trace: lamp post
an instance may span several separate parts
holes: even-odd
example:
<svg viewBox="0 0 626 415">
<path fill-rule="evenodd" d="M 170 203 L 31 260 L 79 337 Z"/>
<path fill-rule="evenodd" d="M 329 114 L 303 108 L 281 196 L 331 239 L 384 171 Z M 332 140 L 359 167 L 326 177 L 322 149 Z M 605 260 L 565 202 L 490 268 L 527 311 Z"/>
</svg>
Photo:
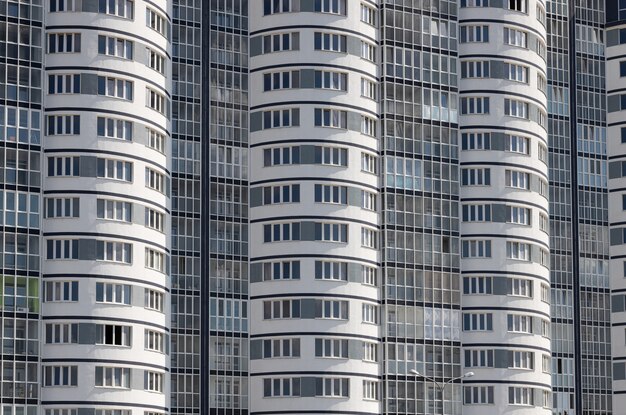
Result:
<svg viewBox="0 0 626 415">
<path fill-rule="evenodd" d="M 444 398 L 444 391 L 447 385 L 457 380 L 474 376 L 474 372 L 468 372 L 458 377 L 452 378 L 444 382 L 439 382 L 432 378 L 421 373 L 414 369 L 410 369 L 410 373 L 423 378 L 434 383 L 440 391 L 441 395 L 442 415 L 445 415 L 444 406 L 445 399 Z"/>
</svg>

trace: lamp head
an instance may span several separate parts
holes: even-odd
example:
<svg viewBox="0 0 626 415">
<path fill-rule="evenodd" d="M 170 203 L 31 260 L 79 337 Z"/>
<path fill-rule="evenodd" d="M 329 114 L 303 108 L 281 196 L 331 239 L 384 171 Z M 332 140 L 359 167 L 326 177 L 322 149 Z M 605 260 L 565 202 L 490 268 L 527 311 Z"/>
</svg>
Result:
<svg viewBox="0 0 626 415">
<path fill-rule="evenodd" d="M 414 369 L 410 369 L 409 373 L 410 372 L 412 374 L 417 375 L 415 376 L 419 376 L 421 375 L 418 371 Z"/>
<path fill-rule="evenodd" d="M 463 377 L 465 377 L 465 378 L 474 376 L 476 374 L 473 372 L 468 372 L 464 374 Z"/>
</svg>

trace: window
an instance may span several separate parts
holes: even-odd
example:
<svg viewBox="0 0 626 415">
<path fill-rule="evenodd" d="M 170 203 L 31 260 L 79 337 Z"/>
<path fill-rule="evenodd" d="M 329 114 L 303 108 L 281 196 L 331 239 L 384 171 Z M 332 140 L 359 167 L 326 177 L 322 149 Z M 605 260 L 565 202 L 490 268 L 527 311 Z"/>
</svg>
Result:
<svg viewBox="0 0 626 415">
<path fill-rule="evenodd" d="M 348 224 L 332 223 L 325 223 L 315 222 L 315 241 L 321 241 L 332 242 L 347 243 L 348 235 Z"/>
<path fill-rule="evenodd" d="M 492 294 L 492 277 L 480 276 L 472 277 L 465 276 L 463 279 L 463 294 L 467 295 L 471 294 L 475 294 L 484 295 Z"/>
<path fill-rule="evenodd" d="M 78 281 L 46 281 L 44 286 L 45 288 L 45 302 L 73 302 L 78 301 Z"/>
<path fill-rule="evenodd" d="M 66 218 L 79 217 L 79 206 L 80 198 L 44 198 L 45 212 L 45 218 Z"/>
<path fill-rule="evenodd" d="M 152 89 L 147 88 L 147 98 L 146 103 L 148 107 L 162 114 L 165 114 L 165 96 L 162 94 Z"/>
<path fill-rule="evenodd" d="M 146 247 L 145 250 L 145 268 L 154 270 L 163 273 L 165 272 L 165 255 L 164 253 L 154 249 Z"/>
<path fill-rule="evenodd" d="M 368 400 L 379 400 L 379 384 L 377 381 L 363 380 L 363 399 Z"/>
<path fill-rule="evenodd" d="M 319 164 L 335 166 L 344 166 L 344 167 L 348 165 L 348 150 L 344 148 L 323 146 L 315 146 L 315 163 Z"/>
<path fill-rule="evenodd" d="M 164 375 L 161 373 L 149 371 L 146 371 L 145 375 L 144 388 L 145 390 L 153 392 L 157 392 L 162 393 L 163 391 L 163 381 Z"/>
<path fill-rule="evenodd" d="M 148 66 L 152 69 L 164 75 L 165 75 L 166 62 L 164 56 L 152 49 L 146 47 L 146 51 L 148 58 Z"/>
<path fill-rule="evenodd" d="M 49 239 L 46 241 L 47 245 L 47 259 L 78 259 L 78 240 L 62 239 Z"/>
<path fill-rule="evenodd" d="M 103 137 L 132 141 L 133 137 L 133 123 L 134 122 L 115 118 L 105 117 L 97 117 L 97 135 Z"/>
<path fill-rule="evenodd" d="M 487 0 L 461 0 L 461 7 L 489 7 L 489 1 Z"/>
<path fill-rule="evenodd" d="M 161 193 L 165 193 L 165 176 L 161 173 L 154 170 L 150 168 L 146 167 L 145 170 L 146 187 L 147 187 Z"/>
<path fill-rule="evenodd" d="M 507 216 L 507 223 L 519 224 L 524 225 L 531 225 L 531 209 L 518 206 L 506 206 Z"/>
<path fill-rule="evenodd" d="M 461 78 L 490 78 L 490 61 L 461 61 Z"/>
<path fill-rule="evenodd" d="M 372 211 L 376 211 L 377 205 L 377 195 L 374 193 L 368 191 L 362 190 L 361 193 L 362 197 L 361 198 L 361 207 L 364 209 Z"/>
<path fill-rule="evenodd" d="M 262 187 L 263 201 L 263 205 L 267 205 L 285 203 L 300 203 L 300 184 L 295 184 L 293 185 L 268 186 Z"/>
<path fill-rule="evenodd" d="M 463 204 L 462 207 L 462 220 L 465 222 L 491 222 L 491 204 Z"/>
<path fill-rule="evenodd" d="M 264 0 L 264 15 L 268 15 L 281 13 L 285 13 L 293 11 L 292 6 L 292 0 Z"/>
<path fill-rule="evenodd" d="M 290 108 L 286 109 L 274 110 L 267 111 L 263 111 L 263 124 L 262 128 L 266 129 L 299 126 L 300 115 L 299 108 Z"/>
<path fill-rule="evenodd" d="M 315 117 L 314 120 L 314 125 L 320 127 L 326 127 L 347 129 L 347 111 L 332 109 L 324 109 L 316 108 L 314 112 Z"/>
<path fill-rule="evenodd" d="M 81 34 L 77 33 L 49 33 L 47 39 L 48 53 L 81 53 Z"/>
<path fill-rule="evenodd" d="M 60 135 L 80 135 L 80 115 L 46 115 L 47 131 L 47 136 Z"/>
<path fill-rule="evenodd" d="M 620 64 L 620 77 L 625 77 L 626 75 L 626 60 L 624 61 L 620 61 L 619 66 Z"/>
<path fill-rule="evenodd" d="M 463 313 L 463 331 L 489 331 L 493 330 L 493 317 L 491 313 Z"/>
<path fill-rule="evenodd" d="M 132 162 L 110 159 L 98 158 L 97 163 L 96 176 L 102 178 L 106 178 L 132 182 L 132 176 L 133 166 Z"/>
<path fill-rule="evenodd" d="M 546 390 L 542 390 L 542 406 L 545 408 L 552 408 L 553 403 L 551 391 Z"/>
<path fill-rule="evenodd" d="M 506 151 L 524 154 L 529 154 L 529 138 L 521 136 L 513 135 L 505 135 L 506 140 L 505 143 L 506 147 Z"/>
<path fill-rule="evenodd" d="M 361 116 L 361 132 L 362 134 L 374 137 L 376 136 L 376 120 L 372 118 L 365 116 Z"/>
<path fill-rule="evenodd" d="M 461 184 L 464 186 L 490 186 L 490 168 L 461 168 L 462 177 Z"/>
<path fill-rule="evenodd" d="M 527 315 L 507 314 L 507 329 L 509 332 L 526 333 L 532 333 L 532 317 Z"/>
<path fill-rule="evenodd" d="M 291 147 L 280 147 L 268 149 L 264 149 L 264 167 L 270 166 L 283 165 L 300 164 L 300 146 L 293 146 Z"/>
<path fill-rule="evenodd" d="M 545 27 L 546 25 L 546 12 L 544 8 L 538 3 L 537 2 L 536 9 L 536 17 L 539 22 Z"/>
<path fill-rule="evenodd" d="M 485 43 L 489 42 L 489 26 L 485 25 L 461 25 L 460 28 L 460 43 L 467 43 L 476 42 Z"/>
<path fill-rule="evenodd" d="M 263 36 L 263 54 L 285 51 L 295 50 L 299 50 L 299 33 L 295 32 L 293 33 L 283 33 L 268 35 Z"/>
<path fill-rule="evenodd" d="M 158 132 L 150 128 L 146 128 L 147 136 L 147 146 L 159 152 L 164 153 L 165 145 L 165 138 L 164 134 Z"/>
<path fill-rule="evenodd" d="M 507 63 L 505 64 L 508 68 L 507 72 L 508 74 L 508 79 L 514 81 L 522 83 L 528 83 L 529 68 L 525 66 L 517 64 Z"/>
<path fill-rule="evenodd" d="M 490 133 L 484 132 L 478 132 L 474 133 L 461 133 L 461 146 L 462 150 L 489 150 L 491 147 Z"/>
<path fill-rule="evenodd" d="M 463 403 L 467 405 L 488 404 L 494 404 L 494 386 L 463 386 Z"/>
<path fill-rule="evenodd" d="M 315 261 L 315 279 L 330 280 L 347 281 L 348 265 L 346 262 L 327 261 Z"/>
<path fill-rule="evenodd" d="M 546 51 L 547 53 L 546 45 L 541 39 L 537 37 L 535 40 L 537 54 L 545 61 L 546 59 Z"/>
<path fill-rule="evenodd" d="M 164 231 L 165 214 L 154 209 L 146 207 L 145 210 L 145 226 L 152 229 L 162 232 Z"/>
<path fill-rule="evenodd" d="M 361 58 L 369 61 L 374 62 L 375 60 L 375 52 L 376 50 L 375 45 L 368 43 L 370 42 L 361 41 Z"/>
<path fill-rule="evenodd" d="M 546 95 L 547 95 L 547 80 L 543 75 L 538 73 L 537 76 L 537 89 Z"/>
<path fill-rule="evenodd" d="M 263 263 L 263 281 L 287 279 L 285 280 L 294 279 L 300 279 L 300 261 L 280 261 L 276 262 L 267 262 Z"/>
<path fill-rule="evenodd" d="M 44 366 L 44 386 L 77 386 L 77 380 L 78 366 Z"/>
<path fill-rule="evenodd" d="M 363 303 L 362 306 L 362 322 L 365 323 L 375 324 L 379 324 L 379 319 L 378 306 L 376 305 Z"/>
<path fill-rule="evenodd" d="M 504 43 L 510 45 L 525 48 L 527 47 L 527 33 L 521 30 L 510 28 L 504 27 Z"/>
<path fill-rule="evenodd" d="M 81 76 L 80 74 L 52 74 L 48 76 L 48 94 L 80 94 L 81 90 L 81 86 L 80 82 Z"/>
<path fill-rule="evenodd" d="M 551 356 L 548 354 L 543 354 L 542 357 L 542 372 L 545 373 L 551 373 Z"/>
<path fill-rule="evenodd" d="M 45 339 L 46 343 L 51 344 L 78 344 L 78 323 L 71 324 L 63 323 L 59 324 L 55 323 L 47 323 L 45 326 Z"/>
<path fill-rule="evenodd" d="M 104 55 L 119 57 L 124 59 L 131 60 L 133 59 L 133 51 L 134 45 L 132 41 L 125 39 L 99 35 L 98 38 L 98 53 Z"/>
<path fill-rule="evenodd" d="M 376 10 L 373 8 L 363 3 L 361 3 L 360 8 L 360 20 L 365 23 L 374 26 L 376 25 Z"/>
<path fill-rule="evenodd" d="M 144 335 L 145 345 L 146 350 L 164 353 L 165 336 L 164 333 L 148 329 L 145 329 Z"/>
<path fill-rule="evenodd" d="M 126 80 L 112 77 L 98 76 L 98 95 L 113 97 L 133 101 L 133 82 Z"/>
<path fill-rule="evenodd" d="M 366 285 L 377 286 L 377 269 L 374 267 L 362 265 L 362 274 L 363 278 L 362 283 Z"/>
<path fill-rule="evenodd" d="M 96 259 L 98 260 L 116 262 L 130 264 L 132 257 L 132 245 L 128 243 L 109 241 L 96 241 Z"/>
<path fill-rule="evenodd" d="M 316 392 L 316 396 L 333 397 L 349 397 L 349 378 L 318 378 L 316 384 L 317 388 Z"/>
<path fill-rule="evenodd" d="M 479 368 L 494 367 L 494 350 L 476 349 L 465 349 L 464 352 L 464 364 L 466 368 Z"/>
<path fill-rule="evenodd" d="M 547 113 L 541 109 L 540 108 L 536 108 L 537 112 L 537 122 L 542 128 L 547 129 Z"/>
<path fill-rule="evenodd" d="M 347 36 L 338 34 L 328 33 L 314 32 L 314 49 L 324 51 L 343 52 L 345 53 L 347 49 Z"/>
<path fill-rule="evenodd" d="M 50 0 L 50 12 L 72 12 L 76 11 L 76 0 Z"/>
<path fill-rule="evenodd" d="M 519 278 L 507 278 L 508 286 L 508 290 L 507 294 L 511 296 L 521 296 L 531 298 L 533 297 L 533 284 L 532 280 L 523 279 Z"/>
<path fill-rule="evenodd" d="M 533 405 L 533 389 L 528 387 L 508 387 L 509 395 L 509 405 Z"/>
<path fill-rule="evenodd" d="M 319 338 L 315 338 L 315 357 L 336 358 L 348 358 L 349 341 L 345 339 Z"/>
<path fill-rule="evenodd" d="M 300 319 L 300 300 L 294 300 L 283 300 L 265 301 L 263 302 L 264 310 L 264 319 Z"/>
<path fill-rule="evenodd" d="M 96 302 L 105 303 L 120 304 L 131 305 L 131 285 L 124 284 L 97 282 L 96 285 Z"/>
<path fill-rule="evenodd" d="M 491 240 L 462 240 L 462 258 L 487 258 L 491 257 Z"/>
<path fill-rule="evenodd" d="M 378 241 L 378 234 L 376 230 L 366 228 L 362 226 L 361 233 L 361 245 L 368 248 L 377 249 Z"/>
<path fill-rule="evenodd" d="M 148 309 L 157 311 L 162 312 L 164 311 L 164 293 L 153 289 L 148 289 L 146 288 L 144 292 L 144 307 Z"/>
<path fill-rule="evenodd" d="M 348 301 L 336 300 L 315 300 L 316 313 L 315 318 L 330 319 L 338 319 L 347 320 L 349 314 L 348 307 Z"/>
<path fill-rule="evenodd" d="M 508 168 L 505 172 L 505 185 L 508 187 L 523 189 L 529 190 L 530 186 L 530 174 L 525 172 L 513 170 L 508 170 Z"/>
<path fill-rule="evenodd" d="M 131 347 L 131 339 L 132 327 L 130 326 L 102 324 L 96 324 L 96 344 L 101 345 L 126 346 Z"/>
<path fill-rule="evenodd" d="M 300 357 L 300 338 L 284 338 L 282 339 L 271 339 L 263 340 L 263 358 L 295 358 Z"/>
<path fill-rule="evenodd" d="M 541 319 L 541 334 L 543 337 L 550 338 L 551 336 L 550 321 L 548 320 Z"/>
<path fill-rule="evenodd" d="M 314 7 L 315 12 L 328 13 L 333 14 L 346 15 L 346 0 L 317 0 Z"/>
<path fill-rule="evenodd" d="M 546 180 L 539 178 L 538 182 L 539 186 L 539 194 L 544 197 L 547 198 L 549 189 L 548 187 L 548 183 Z"/>
<path fill-rule="evenodd" d="M 126 222 L 132 222 L 132 203 L 123 201 L 104 199 L 97 199 L 97 218 L 101 219 L 114 220 Z"/>
<path fill-rule="evenodd" d="M 96 366 L 95 371 L 95 386 L 98 387 L 123 388 L 130 388 L 130 368 L 116 367 L 108 367 Z"/>
<path fill-rule="evenodd" d="M 546 303 L 550 303 L 550 287 L 548 284 L 542 283 L 540 288 L 541 290 L 541 301 L 545 302 Z"/>
<path fill-rule="evenodd" d="M 526 0 L 508 0 L 508 9 L 518 11 L 523 13 L 527 13 L 527 4 Z"/>
<path fill-rule="evenodd" d="M 378 344 L 374 343 L 363 341 L 363 359 L 364 361 L 373 362 L 378 362 Z"/>
<path fill-rule="evenodd" d="M 133 19 L 134 15 L 134 2 L 131 0 L 123 0 L 111 1 L 99 0 L 99 13 L 108 14 L 128 19 Z"/>
<path fill-rule="evenodd" d="M 509 365 L 509 368 L 524 369 L 534 369 L 534 353 L 526 351 L 511 351 L 512 358 Z"/>
<path fill-rule="evenodd" d="M 263 379 L 264 397 L 295 397 L 300 396 L 300 380 L 299 376 L 298 378 L 281 378 Z"/>
<path fill-rule="evenodd" d="M 96 409 L 95 411 L 95 415 L 132 415 L 132 411 L 130 410 L 114 409 Z M 155 412 L 148 412 L 144 411 L 144 415 L 164 415 L 163 413 Z"/>
<path fill-rule="evenodd" d="M 505 115 L 513 117 L 528 119 L 529 117 L 529 104 L 525 102 L 518 100 L 504 98 L 505 111 Z"/>
<path fill-rule="evenodd" d="M 461 97 L 461 115 L 466 115 L 489 114 L 489 97 Z"/>
<path fill-rule="evenodd" d="M 376 82 L 370 80 L 365 78 L 361 78 L 361 96 L 374 100 L 378 99 L 377 98 L 377 86 Z"/>
<path fill-rule="evenodd" d="M 512 259 L 526 261 L 530 261 L 530 255 L 531 249 L 530 244 L 526 243 L 518 242 L 506 241 L 506 252 L 507 258 Z"/>
<path fill-rule="evenodd" d="M 374 155 L 368 153 L 362 152 L 361 155 L 361 170 L 365 172 L 373 174 L 377 174 L 377 157 Z"/>
<path fill-rule="evenodd" d="M 300 88 L 300 71 L 281 71 L 277 72 L 272 72 L 263 74 L 264 80 L 264 91 L 268 91 L 275 90 L 295 88 Z"/>
<path fill-rule="evenodd" d="M 153 9 L 149 7 L 146 7 L 146 25 L 150 28 L 156 31 L 165 37 L 167 37 L 167 22 L 165 18 L 158 13 Z"/>
<path fill-rule="evenodd" d="M 548 148 L 544 144 L 538 143 L 538 159 L 547 165 L 548 163 Z"/>
<path fill-rule="evenodd" d="M 285 241 L 296 241 L 300 240 L 300 222 L 295 222 L 291 223 L 286 223 L 268 224 L 264 225 L 264 242 L 267 243 Z"/>
</svg>

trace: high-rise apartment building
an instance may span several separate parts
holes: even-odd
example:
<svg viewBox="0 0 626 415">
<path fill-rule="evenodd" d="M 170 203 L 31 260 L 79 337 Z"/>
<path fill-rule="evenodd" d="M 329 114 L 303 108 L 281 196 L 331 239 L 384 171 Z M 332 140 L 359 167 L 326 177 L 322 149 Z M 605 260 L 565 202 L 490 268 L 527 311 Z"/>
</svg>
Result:
<svg viewBox="0 0 626 415">
<path fill-rule="evenodd" d="M 0 0 L 0 176 L 2 375 L 0 415 L 312 414 L 620 414 L 625 389 L 624 296 L 623 141 L 626 11 L 619 1 L 492 0 Z M 442 383 L 455 378 L 442 392 L 434 381 Z"/>
</svg>

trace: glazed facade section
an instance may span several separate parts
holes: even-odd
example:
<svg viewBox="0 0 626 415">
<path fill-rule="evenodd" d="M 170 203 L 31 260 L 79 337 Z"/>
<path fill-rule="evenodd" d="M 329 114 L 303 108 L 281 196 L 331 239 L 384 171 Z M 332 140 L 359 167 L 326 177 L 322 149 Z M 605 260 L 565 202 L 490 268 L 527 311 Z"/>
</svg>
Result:
<svg viewBox="0 0 626 415">
<path fill-rule="evenodd" d="M 44 141 L 43 256 L 42 360 L 41 405 L 46 414 L 76 413 L 108 414 L 117 409 L 123 414 L 164 414 L 170 412 L 169 333 L 170 298 L 169 294 L 170 156 L 171 5 L 165 1 L 134 1 L 102 2 L 86 0 L 82 2 L 46 1 L 45 18 L 45 114 L 42 120 Z"/>
<path fill-rule="evenodd" d="M 378 47 L 376 24 L 372 19 L 377 15 L 377 3 L 344 1 L 322 2 L 303 0 L 287 2 L 251 2 L 250 8 L 250 86 L 250 168 L 253 179 L 250 184 L 251 262 L 250 271 L 250 405 L 254 414 L 296 413 L 308 411 L 379 414 L 381 410 L 380 363 L 382 358 L 380 320 L 381 310 L 378 285 L 379 267 L 378 115 L 376 95 Z"/>
<path fill-rule="evenodd" d="M 552 404 L 550 369 L 550 303 L 548 187 L 547 98 L 545 5 L 543 1 L 512 1 L 499 4 L 462 3 L 459 13 L 459 48 L 461 91 L 459 102 L 460 124 L 461 246 L 463 367 L 476 373 L 472 379 L 463 381 L 463 414 L 527 414 L 550 413 Z"/>
</svg>

